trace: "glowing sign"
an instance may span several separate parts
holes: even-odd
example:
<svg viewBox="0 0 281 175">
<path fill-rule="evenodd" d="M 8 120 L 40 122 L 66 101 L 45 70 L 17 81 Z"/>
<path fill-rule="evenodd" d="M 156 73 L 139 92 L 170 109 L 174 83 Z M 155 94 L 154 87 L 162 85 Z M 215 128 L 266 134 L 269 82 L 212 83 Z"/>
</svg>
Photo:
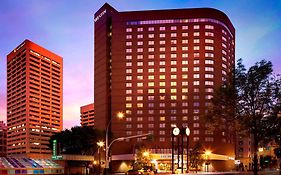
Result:
<svg viewBox="0 0 281 175">
<path fill-rule="evenodd" d="M 94 20 L 94 22 L 97 22 L 102 16 L 106 14 L 106 9 L 98 15 L 97 16 Z"/>
</svg>

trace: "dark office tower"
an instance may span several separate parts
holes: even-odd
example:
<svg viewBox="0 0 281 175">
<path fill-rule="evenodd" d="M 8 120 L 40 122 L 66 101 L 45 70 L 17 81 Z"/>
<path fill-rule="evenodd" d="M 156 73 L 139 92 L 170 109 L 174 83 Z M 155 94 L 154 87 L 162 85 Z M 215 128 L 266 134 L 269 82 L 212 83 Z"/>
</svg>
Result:
<svg viewBox="0 0 281 175">
<path fill-rule="evenodd" d="M 95 123 L 95 113 L 94 104 L 93 103 L 83 106 L 80 107 L 80 116 L 81 126 L 90 126 L 94 127 Z"/>
<path fill-rule="evenodd" d="M 119 12 L 106 3 L 95 14 L 94 44 L 95 74 L 95 127 L 104 129 L 107 123 L 112 119 L 111 127 L 114 137 L 128 136 L 146 133 L 153 133 L 155 141 L 148 143 L 137 139 L 118 143 L 118 148 L 113 144 L 113 160 L 118 160 L 118 155 L 134 153 L 137 145 L 146 144 L 152 154 L 159 155 L 157 161 L 164 163 L 171 162 L 162 157 L 171 158 L 171 135 L 173 127 L 189 127 L 191 131 L 190 138 L 190 148 L 197 142 L 202 143 L 204 148 L 211 150 L 212 154 L 209 158 L 216 161 L 211 165 L 216 169 L 218 162 L 224 160 L 234 160 L 234 143 L 226 129 L 218 132 L 208 131 L 202 117 L 211 102 L 215 89 L 228 79 L 235 63 L 235 30 L 229 18 L 221 11 L 209 8 L 139 11 Z M 124 120 L 118 120 L 115 114 L 122 110 L 126 116 Z M 186 136 L 183 143 L 186 144 Z M 221 166 L 227 168 L 229 166 Z"/>
<path fill-rule="evenodd" d="M 63 101 L 62 95 L 63 65 L 62 58 L 51 52 L 28 40 L 25 40 L 7 56 L 7 124 L 8 128 L 7 141 L 7 150 L 8 156 L 24 156 L 37 158 L 50 156 L 51 152 L 48 146 L 50 136 L 53 134 L 62 130 L 62 114 L 63 110 L 62 107 Z"/>
<path fill-rule="evenodd" d="M 6 146 L 7 138 L 7 127 L 3 121 L 0 121 L 0 157 L 4 157 L 6 156 L 7 144 Z"/>
</svg>

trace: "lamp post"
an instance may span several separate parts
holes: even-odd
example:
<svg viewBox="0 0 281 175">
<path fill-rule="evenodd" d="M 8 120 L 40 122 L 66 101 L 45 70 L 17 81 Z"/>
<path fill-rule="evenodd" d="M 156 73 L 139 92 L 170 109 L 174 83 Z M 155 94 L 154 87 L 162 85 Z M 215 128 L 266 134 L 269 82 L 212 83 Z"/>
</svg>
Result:
<svg viewBox="0 0 281 175">
<path fill-rule="evenodd" d="M 109 127 L 111 123 L 113 118 L 111 118 L 107 125 L 106 130 L 106 134 L 105 149 L 105 156 L 106 154 L 105 163 L 105 173 L 106 175 L 109 174 L 109 150 L 108 137 Z M 117 113 L 117 118 L 121 119 L 125 117 L 124 113 L 120 112 Z"/>
<path fill-rule="evenodd" d="M 211 151 L 210 150 L 206 150 L 205 152 L 206 160 L 206 164 L 205 162 L 206 168 L 207 173 L 209 170 L 209 166 L 210 162 L 209 161 L 209 157 L 211 153 Z"/>
<path fill-rule="evenodd" d="M 188 163 L 189 159 L 188 157 L 189 155 L 189 141 L 190 129 L 187 127 L 185 130 L 185 132 L 187 136 L 187 155 L 186 153 L 187 157 L 186 168 L 188 170 L 186 170 L 188 174 L 189 170 L 189 161 Z"/>
<path fill-rule="evenodd" d="M 99 141 L 98 143 L 97 141 L 98 149 L 99 163 L 99 169 L 98 170 L 100 175 L 101 169 L 101 157 L 100 148 L 104 147 L 104 141 Z"/>
<path fill-rule="evenodd" d="M 174 136 L 176 136 L 180 134 L 180 129 L 176 127 L 174 129 L 173 127 L 172 136 L 172 174 L 176 173 L 174 171 Z"/>
</svg>

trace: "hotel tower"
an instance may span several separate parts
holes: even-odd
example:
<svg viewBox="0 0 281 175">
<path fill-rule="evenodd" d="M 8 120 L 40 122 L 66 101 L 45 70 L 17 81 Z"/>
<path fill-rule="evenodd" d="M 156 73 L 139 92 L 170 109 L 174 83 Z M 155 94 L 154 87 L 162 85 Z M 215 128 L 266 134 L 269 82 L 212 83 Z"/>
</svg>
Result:
<svg viewBox="0 0 281 175">
<path fill-rule="evenodd" d="M 95 117 L 95 127 L 104 129 L 111 119 L 111 130 L 115 138 L 148 133 L 154 134 L 154 142 L 149 142 L 138 139 L 119 142 L 112 146 L 113 161 L 134 159 L 127 156 L 136 152 L 137 145 L 145 145 L 158 163 L 158 169 L 164 168 L 161 163 L 168 168 L 171 157 L 171 135 L 174 127 L 189 127 L 191 132 L 189 137 L 190 149 L 197 142 L 201 143 L 205 150 L 211 150 L 210 158 L 214 171 L 229 167 L 226 162 L 234 159 L 234 143 L 230 134 L 226 129 L 212 131 L 208 130 L 202 117 L 208 108 L 216 88 L 220 87 L 229 77 L 235 64 L 235 30 L 229 18 L 221 11 L 210 8 L 136 11 L 119 12 L 108 4 L 104 4 L 95 14 L 94 21 L 95 26 L 94 31 L 94 79 L 95 85 L 94 89 Z M 120 110 L 126 114 L 123 120 L 117 119 L 116 115 Z M 217 166 L 218 162 L 224 166 Z M 186 144 L 187 138 L 182 141 Z"/>
<path fill-rule="evenodd" d="M 51 135 L 62 130 L 62 107 L 63 101 L 62 94 L 63 66 L 62 57 L 55 54 L 28 40 L 26 40 L 7 55 L 7 128 L 7 156 L 25 156 L 35 158 L 41 158 L 51 156 L 51 151 L 48 146 Z"/>
</svg>

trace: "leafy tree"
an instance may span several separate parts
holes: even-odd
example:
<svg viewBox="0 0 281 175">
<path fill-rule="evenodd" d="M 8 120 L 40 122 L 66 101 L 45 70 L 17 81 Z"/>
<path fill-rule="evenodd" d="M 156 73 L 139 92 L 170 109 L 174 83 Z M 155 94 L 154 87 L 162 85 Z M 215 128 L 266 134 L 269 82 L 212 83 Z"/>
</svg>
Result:
<svg viewBox="0 0 281 175">
<path fill-rule="evenodd" d="M 193 170 L 194 168 L 197 174 L 197 171 L 202 164 L 203 164 L 204 160 L 202 156 L 203 149 L 202 145 L 198 142 L 196 142 L 192 150 L 190 151 L 189 156 L 189 157 L 190 166 Z"/>
<path fill-rule="evenodd" d="M 88 155 L 94 155 L 94 154 L 97 149 L 97 141 L 102 139 L 104 136 L 104 132 L 101 131 L 87 126 L 79 127 L 81 126 L 76 126 L 69 129 L 71 130 L 67 129 L 55 134 L 51 137 L 49 141 L 50 143 L 49 147 L 52 148 L 52 141 L 56 139 L 60 150 L 62 154 L 67 154 Z"/>
<path fill-rule="evenodd" d="M 257 156 L 258 146 L 268 143 L 273 138 L 275 134 L 271 129 L 276 127 L 276 109 L 280 101 L 281 92 L 280 89 L 281 85 L 280 76 L 274 76 L 272 73 L 272 62 L 263 60 L 258 62 L 247 70 L 242 63 L 242 59 L 239 59 L 235 70 L 234 77 L 217 90 L 212 101 L 213 104 L 210 108 L 210 113 L 206 115 L 208 123 L 212 123 L 213 127 L 225 125 L 230 130 L 247 133 L 252 135 L 254 148 L 254 174 L 257 175 L 258 169 L 258 161 Z"/>
</svg>

